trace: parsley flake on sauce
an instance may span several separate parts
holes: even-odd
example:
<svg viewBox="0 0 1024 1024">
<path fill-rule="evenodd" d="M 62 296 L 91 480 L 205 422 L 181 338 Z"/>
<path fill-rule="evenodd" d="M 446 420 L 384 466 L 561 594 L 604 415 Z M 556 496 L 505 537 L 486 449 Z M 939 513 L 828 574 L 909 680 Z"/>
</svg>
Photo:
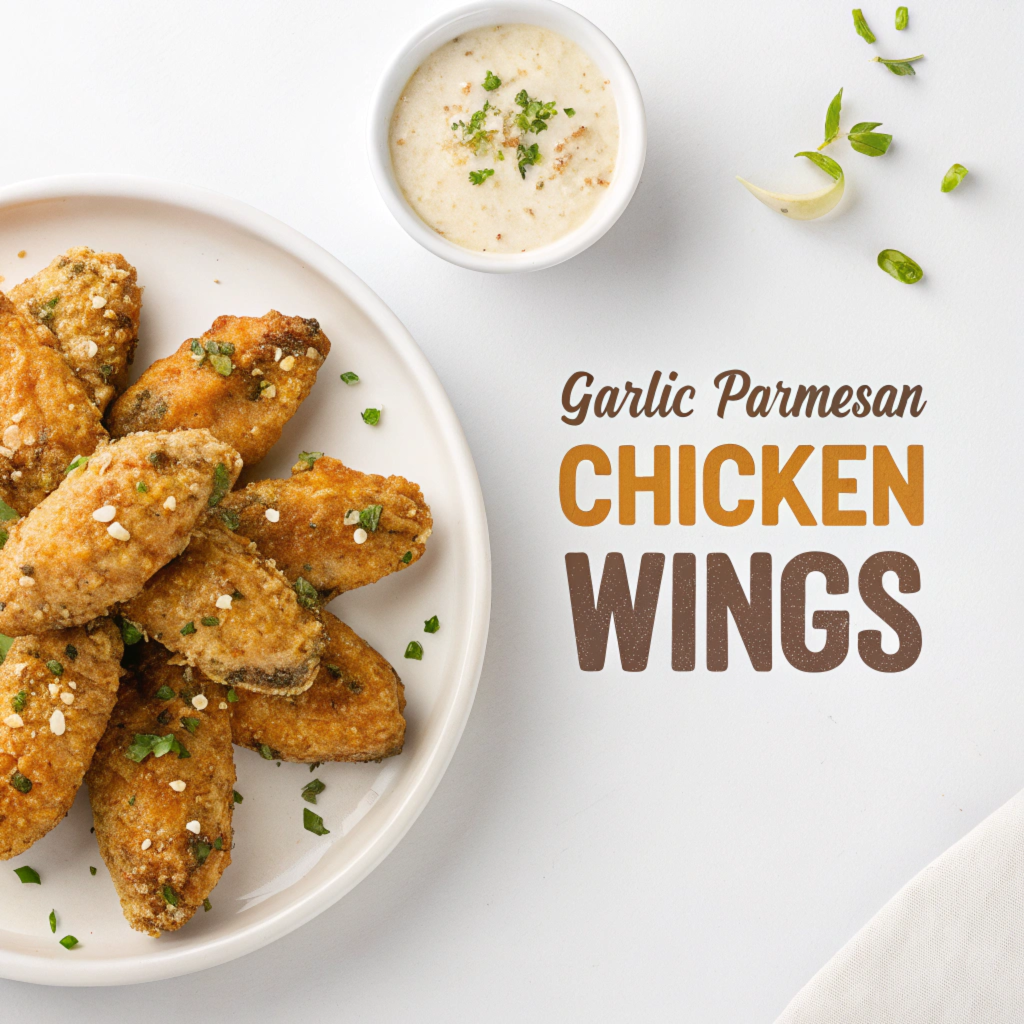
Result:
<svg viewBox="0 0 1024 1024">
<path fill-rule="evenodd" d="M 493 91 L 500 87 L 501 83 L 501 79 L 494 75 L 492 71 L 487 70 L 484 80 L 482 84 L 483 89 L 489 92 Z"/>
<path fill-rule="evenodd" d="M 481 185 L 484 181 L 495 173 L 493 168 L 483 168 L 485 169 L 470 171 L 468 176 L 470 181 L 473 185 Z"/>
</svg>

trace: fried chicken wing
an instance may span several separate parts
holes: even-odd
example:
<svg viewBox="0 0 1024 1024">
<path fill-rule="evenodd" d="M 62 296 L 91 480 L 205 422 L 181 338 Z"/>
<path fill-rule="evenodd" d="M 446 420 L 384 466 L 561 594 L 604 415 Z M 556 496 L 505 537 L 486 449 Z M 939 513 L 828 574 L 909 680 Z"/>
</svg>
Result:
<svg viewBox="0 0 1024 1024">
<path fill-rule="evenodd" d="M 0 669 L 0 861 L 21 854 L 58 824 L 69 811 L 107 723 L 117 695 L 122 644 L 119 632 L 109 619 L 100 619 L 86 627 L 15 639 Z"/>
<path fill-rule="evenodd" d="M 133 361 L 138 336 L 142 291 L 137 284 L 136 270 L 118 253 L 95 252 L 86 246 L 72 248 L 52 261 L 47 267 L 11 290 L 10 299 L 48 330 L 50 344 L 55 344 L 76 376 L 83 384 L 101 413 L 113 398 L 128 386 L 128 365 Z"/>
<path fill-rule="evenodd" d="M 294 465 L 290 479 L 257 481 L 226 496 L 223 508 L 239 516 L 238 532 L 255 541 L 262 555 L 272 559 L 292 581 L 302 578 L 318 592 L 324 603 L 340 593 L 374 582 L 389 574 L 406 568 L 421 557 L 433 525 L 430 511 L 417 484 L 400 477 L 365 474 L 349 468 L 337 459 L 311 454 Z M 267 510 L 276 510 L 278 518 L 268 517 Z M 358 512 L 367 512 L 360 523 Z"/>
<path fill-rule="evenodd" d="M 197 528 L 186 552 L 155 575 L 136 597 L 122 606 L 123 615 L 211 679 L 229 686 L 280 694 L 297 693 L 310 687 L 315 677 L 326 637 L 319 617 L 302 604 L 285 576 L 259 556 L 254 544 L 225 528 L 215 512 Z"/>
<path fill-rule="evenodd" d="M 116 602 L 132 599 L 155 572 L 185 549 L 199 514 L 228 490 L 243 465 L 236 452 L 203 429 L 170 433 L 142 433 L 101 445 L 90 459 L 69 473 L 59 487 L 26 516 L 11 527 L 9 539 L 0 553 L 0 631 L 14 637 L 82 624 L 106 612 Z"/>
<path fill-rule="evenodd" d="M 0 293 L 0 498 L 24 516 L 61 483 L 68 464 L 78 455 L 89 455 L 107 434 L 85 388 L 54 349 L 47 346 L 53 339 L 46 330 L 19 311 L 7 297 Z"/>
<path fill-rule="evenodd" d="M 133 679 L 123 686 L 87 777 L 97 841 L 121 902 L 123 912 L 131 927 L 153 936 L 180 928 L 201 908 L 231 860 L 234 769 L 229 717 L 222 687 L 194 677 L 191 669 L 169 664 L 169 654 L 156 644 L 148 644 Z"/>
<path fill-rule="evenodd" d="M 292 318 L 273 310 L 261 318 L 220 316 L 200 339 L 187 339 L 175 354 L 153 364 L 114 404 L 108 418 L 112 436 L 121 436 L 136 431 L 204 427 L 237 450 L 248 466 L 264 457 L 315 382 L 318 369 L 330 350 L 330 342 L 315 319 Z"/>
<path fill-rule="evenodd" d="M 372 761 L 400 753 L 405 740 L 404 687 L 391 665 L 344 623 L 326 611 L 322 613 L 329 640 L 313 687 L 298 696 L 274 697 L 248 692 L 237 692 L 238 701 L 229 705 L 234 743 L 285 761 L 307 763 L 331 761 Z"/>
</svg>

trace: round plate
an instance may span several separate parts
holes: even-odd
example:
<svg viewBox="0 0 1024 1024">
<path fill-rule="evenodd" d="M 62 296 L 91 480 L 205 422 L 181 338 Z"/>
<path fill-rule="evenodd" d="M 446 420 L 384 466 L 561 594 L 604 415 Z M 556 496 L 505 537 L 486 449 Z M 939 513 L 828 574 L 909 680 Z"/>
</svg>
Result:
<svg viewBox="0 0 1024 1024">
<path fill-rule="evenodd" d="M 146 293 L 134 374 L 205 330 L 218 314 L 261 315 L 270 309 L 318 319 L 333 345 L 315 387 L 271 453 L 248 477 L 286 477 L 300 450 L 321 450 L 362 471 L 403 475 L 421 485 L 436 522 L 426 555 L 410 569 L 338 598 L 330 608 L 395 665 L 406 684 L 408 731 L 404 753 L 378 764 L 325 764 L 316 773 L 328 785 L 317 804 L 331 835 L 319 837 L 303 830 L 301 789 L 311 778 L 308 766 L 269 763 L 250 751 L 235 749 L 241 805 L 236 807 L 234 861 L 211 896 L 212 911 L 198 914 L 182 930 L 153 939 L 129 929 L 96 844 L 85 788 L 65 821 L 23 855 L 0 865 L 0 977 L 59 985 L 117 985 L 174 977 L 222 963 L 265 945 L 311 919 L 351 890 L 393 849 L 431 797 L 457 745 L 472 705 L 484 654 L 490 603 L 490 564 L 485 515 L 479 483 L 461 428 L 437 377 L 401 323 L 369 289 L 331 255 L 294 230 L 240 202 L 193 187 L 123 176 L 74 176 L 39 180 L 0 188 L 0 288 L 11 287 L 75 244 L 120 252 L 135 266 Z M 12 869 L 27 863 L 42 874 L 42 886 L 21 884 Z M 366 426 L 359 415 L 366 406 L 384 407 L 379 426 Z M 406 644 L 419 639 L 426 650 L 422 661 L 402 660 Z M 436 613 L 442 624 L 437 635 L 424 635 L 422 623 Z M 56 940 L 71 932 L 81 945 L 69 953 Z M 347 387 L 338 375 L 356 371 L 361 383 Z M 59 931 L 51 935 L 47 919 L 54 907 Z"/>
</svg>

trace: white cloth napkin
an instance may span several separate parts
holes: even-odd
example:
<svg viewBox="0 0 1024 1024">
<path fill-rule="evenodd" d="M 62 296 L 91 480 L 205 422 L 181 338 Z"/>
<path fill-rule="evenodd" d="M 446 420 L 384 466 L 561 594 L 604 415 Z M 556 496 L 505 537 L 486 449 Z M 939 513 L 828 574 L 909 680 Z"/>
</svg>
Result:
<svg viewBox="0 0 1024 1024">
<path fill-rule="evenodd" d="M 1024 1023 L 1024 794 L 1023 790 L 912 879 L 812 978 L 777 1019 L 776 1024 L 1009 1024 Z"/>
</svg>

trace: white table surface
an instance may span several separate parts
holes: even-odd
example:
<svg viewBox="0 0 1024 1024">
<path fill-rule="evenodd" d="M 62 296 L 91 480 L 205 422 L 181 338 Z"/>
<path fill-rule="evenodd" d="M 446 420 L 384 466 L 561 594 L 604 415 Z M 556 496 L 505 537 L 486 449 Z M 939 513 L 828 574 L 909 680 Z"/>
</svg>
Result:
<svg viewBox="0 0 1024 1024">
<path fill-rule="evenodd" d="M 435 365 L 467 432 L 487 499 L 494 564 L 494 608 L 486 668 L 465 738 L 436 796 L 397 851 L 347 898 L 298 932 L 246 958 L 188 979 L 135 988 L 69 991 L 0 982 L 3 1019 L 86 1024 L 143 1015 L 149 1022 L 228 1013 L 231 1020 L 603 1020 L 770 1021 L 802 983 L 911 875 L 1024 785 L 1024 690 L 1013 654 L 1020 632 L 1019 345 L 1022 143 L 1017 124 L 1022 16 L 1012 3 L 911 3 L 911 32 L 893 31 L 894 1 L 864 9 L 882 44 L 870 49 L 853 32 L 848 5 L 810 0 L 720 3 L 576 1 L 623 49 L 646 97 L 650 135 L 647 169 L 632 205 L 610 235 L 573 262 L 532 277 L 484 277 L 451 267 L 420 250 L 391 220 L 370 179 L 364 148 L 365 110 L 380 69 L 404 34 L 449 6 L 444 1 L 10 3 L 3 12 L 1 183 L 69 171 L 126 171 L 200 184 L 237 196 L 294 225 L 340 257 L 395 309 Z M 912 606 L 924 629 L 924 653 L 912 671 L 889 677 L 867 671 L 855 658 L 823 677 L 789 669 L 776 646 L 774 671 L 755 675 L 734 646 L 735 668 L 724 674 L 669 671 L 667 595 L 662 602 L 648 672 L 585 674 L 577 669 L 563 564 L 565 551 L 624 551 L 632 572 L 642 551 L 727 551 L 742 565 L 751 550 L 772 550 L 778 568 L 798 550 L 834 550 L 855 571 L 866 554 L 894 546 L 918 560 L 924 583 Z M 559 514 L 557 464 L 571 444 L 679 444 L 792 444 L 926 444 L 926 525 L 862 530 L 653 526 L 642 502 L 639 526 L 579 530 Z M 920 421 L 716 421 L 711 378 L 735 365 L 768 383 L 924 383 L 930 404 Z M 769 186 L 818 187 L 820 174 L 790 156 L 819 142 L 825 107 L 841 84 L 847 91 L 845 120 L 881 120 L 897 142 L 877 161 L 833 147 L 850 180 L 842 207 L 826 220 L 798 225 L 766 211 L 732 180 L 737 173 Z M 574 429 L 559 422 L 562 382 L 584 367 L 608 383 L 674 368 L 699 387 L 698 412 L 682 425 L 605 421 Z M 929 276 L 912 290 L 881 274 L 873 260 L 888 245 L 908 250 Z M 914 80 L 894 78 L 867 57 L 926 53 Z M 959 193 L 939 195 L 941 174 L 956 160 L 972 169 Z"/>
</svg>

